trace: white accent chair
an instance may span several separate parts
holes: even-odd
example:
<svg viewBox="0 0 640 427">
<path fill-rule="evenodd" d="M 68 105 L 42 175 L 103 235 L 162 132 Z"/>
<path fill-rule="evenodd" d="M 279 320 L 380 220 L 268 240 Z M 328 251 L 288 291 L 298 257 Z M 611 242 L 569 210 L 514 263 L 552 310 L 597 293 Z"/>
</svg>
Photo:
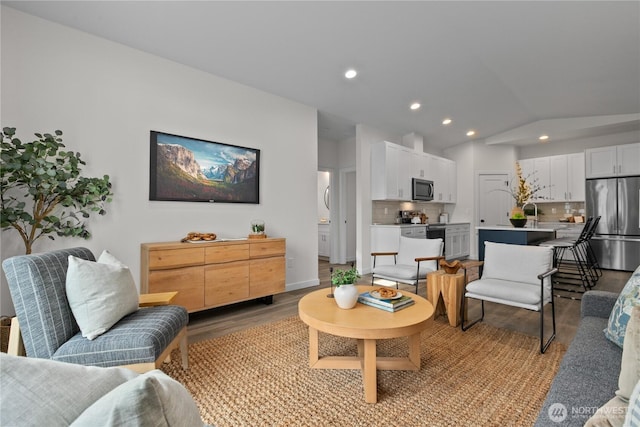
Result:
<svg viewBox="0 0 640 427">
<path fill-rule="evenodd" d="M 484 302 L 488 301 L 540 312 L 540 352 L 544 353 L 556 334 L 554 298 L 552 290 L 552 275 L 556 273 L 557 269 L 553 267 L 553 251 L 551 247 L 530 246 L 485 242 L 485 256 L 482 277 L 466 285 L 461 306 L 461 327 L 464 332 L 484 318 Z M 480 300 L 482 305 L 482 316 L 469 324 L 465 324 L 466 305 L 468 298 Z M 551 305 L 553 332 L 545 343 L 544 337 L 544 307 L 547 303 Z"/>
<path fill-rule="evenodd" d="M 438 270 L 439 266 L 439 260 L 444 259 L 443 252 L 443 240 L 439 238 L 437 239 L 425 239 L 409 238 L 401 236 L 399 243 L 399 248 L 397 252 L 374 252 L 370 254 L 373 256 L 373 263 L 372 286 L 375 279 L 384 279 L 396 282 L 396 289 L 399 283 L 404 283 L 410 285 L 415 286 L 417 295 L 419 281 L 425 279 L 428 273 Z M 376 266 L 376 259 L 381 256 L 394 256 L 394 264 L 382 265 Z"/>
</svg>

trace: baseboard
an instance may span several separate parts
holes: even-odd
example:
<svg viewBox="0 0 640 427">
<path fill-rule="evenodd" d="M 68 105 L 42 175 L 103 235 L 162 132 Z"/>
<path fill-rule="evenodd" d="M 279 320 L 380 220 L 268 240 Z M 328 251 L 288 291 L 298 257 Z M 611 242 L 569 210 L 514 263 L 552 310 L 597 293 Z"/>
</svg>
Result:
<svg viewBox="0 0 640 427">
<path fill-rule="evenodd" d="M 285 292 L 286 292 L 307 288 L 320 285 L 319 279 L 314 279 L 312 280 L 311 280 L 300 282 L 286 284 L 285 288 Z"/>
</svg>

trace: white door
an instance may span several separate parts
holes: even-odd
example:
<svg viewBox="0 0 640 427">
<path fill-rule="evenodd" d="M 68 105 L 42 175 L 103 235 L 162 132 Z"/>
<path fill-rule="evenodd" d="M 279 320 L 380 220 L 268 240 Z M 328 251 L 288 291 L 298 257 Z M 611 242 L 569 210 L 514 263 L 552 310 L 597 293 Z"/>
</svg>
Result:
<svg viewBox="0 0 640 427">
<path fill-rule="evenodd" d="M 511 195 L 507 192 L 502 190 L 508 190 L 509 177 L 507 173 L 501 174 L 479 174 L 478 214 L 478 226 L 505 225 L 509 224 L 508 218 L 510 210 L 514 202 Z"/>
<path fill-rule="evenodd" d="M 356 171 L 352 171 L 345 174 L 346 180 L 346 218 L 345 222 L 346 234 L 346 262 L 355 261 L 356 257 Z"/>
</svg>

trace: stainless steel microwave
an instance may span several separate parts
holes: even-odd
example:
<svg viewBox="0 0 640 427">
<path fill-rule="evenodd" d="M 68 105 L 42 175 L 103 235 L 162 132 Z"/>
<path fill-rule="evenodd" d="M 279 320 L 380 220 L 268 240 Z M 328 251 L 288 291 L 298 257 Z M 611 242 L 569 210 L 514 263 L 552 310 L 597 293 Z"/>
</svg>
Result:
<svg viewBox="0 0 640 427">
<path fill-rule="evenodd" d="M 433 181 L 416 178 L 412 178 L 412 200 L 421 201 L 432 201 L 434 197 L 434 185 Z"/>
</svg>

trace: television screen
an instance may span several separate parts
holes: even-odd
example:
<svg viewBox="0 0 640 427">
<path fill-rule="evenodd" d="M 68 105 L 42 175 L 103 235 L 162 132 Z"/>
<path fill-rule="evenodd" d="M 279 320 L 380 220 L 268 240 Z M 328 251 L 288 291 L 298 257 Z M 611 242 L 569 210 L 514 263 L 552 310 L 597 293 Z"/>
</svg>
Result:
<svg viewBox="0 0 640 427">
<path fill-rule="evenodd" d="M 165 201 L 218 202 L 231 203 L 259 203 L 259 168 L 260 150 L 174 135 L 155 131 L 150 131 L 150 183 L 149 200 Z"/>
</svg>

